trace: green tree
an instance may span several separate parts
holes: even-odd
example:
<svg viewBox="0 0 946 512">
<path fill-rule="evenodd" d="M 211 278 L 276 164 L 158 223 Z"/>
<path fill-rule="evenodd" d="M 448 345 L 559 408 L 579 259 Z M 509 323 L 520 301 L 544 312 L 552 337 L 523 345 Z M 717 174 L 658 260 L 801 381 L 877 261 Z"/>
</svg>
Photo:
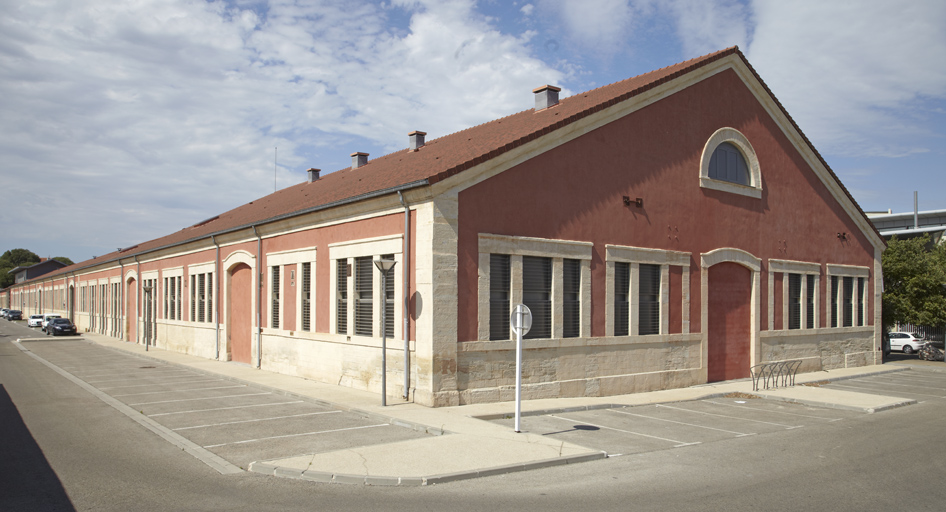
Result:
<svg viewBox="0 0 946 512">
<path fill-rule="evenodd" d="M 928 234 L 922 237 L 907 239 L 892 238 L 882 258 L 884 278 L 883 309 L 883 323 L 887 329 L 896 322 L 935 326 L 946 324 L 946 246 L 938 244 L 929 249 L 930 240 Z"/>
<path fill-rule="evenodd" d="M 9 273 L 11 269 L 21 266 L 29 266 L 40 262 L 40 257 L 27 249 L 18 248 L 4 252 L 0 257 L 0 289 L 5 288 L 13 284 L 15 280 L 15 275 Z"/>
<path fill-rule="evenodd" d="M 51 258 L 55 260 L 56 260 L 68 266 L 74 264 L 74 262 L 70 259 L 66 257 L 58 256 L 58 257 Z"/>
</svg>

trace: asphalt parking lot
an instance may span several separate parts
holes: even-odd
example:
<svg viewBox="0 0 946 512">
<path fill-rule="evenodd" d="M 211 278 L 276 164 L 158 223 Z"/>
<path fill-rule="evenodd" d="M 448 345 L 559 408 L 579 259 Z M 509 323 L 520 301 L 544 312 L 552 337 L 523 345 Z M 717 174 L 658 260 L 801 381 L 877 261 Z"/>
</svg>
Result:
<svg viewBox="0 0 946 512">
<path fill-rule="evenodd" d="M 78 338 L 58 338 L 54 340 L 21 341 L 21 346 L 40 358 L 206 450 L 243 469 L 247 468 L 250 462 L 421 438 L 427 434 L 354 412 L 341 410 L 325 404 L 135 355 L 111 350 Z"/>
<path fill-rule="evenodd" d="M 610 457 L 677 448 L 751 436 L 774 434 L 810 426 L 839 422 L 863 413 L 851 411 L 818 408 L 766 399 L 735 396 L 691 401 L 548 414 L 523 417 L 520 426 L 524 430 L 607 452 Z M 504 418 L 494 421 L 512 426 L 513 419 Z"/>
<path fill-rule="evenodd" d="M 911 366 L 910 371 L 898 372 L 887 374 L 836 381 L 825 384 L 826 388 L 881 395 L 891 395 L 914 399 L 920 404 L 929 401 L 939 401 L 946 400 L 946 366 L 941 362 L 932 363 L 926 362 L 920 362 L 930 364 Z"/>
<path fill-rule="evenodd" d="M 863 416 L 866 412 L 820 407 L 738 394 L 730 396 L 691 401 L 532 415 L 522 417 L 521 430 L 607 452 L 611 457 L 662 450 L 678 449 L 701 444 L 759 436 L 777 436 L 781 433 L 798 429 L 843 427 L 845 420 Z M 821 387 L 856 392 L 915 399 L 918 404 L 931 400 L 946 400 L 946 368 L 940 370 L 915 366 L 908 371 L 852 379 L 812 384 Z M 511 417 L 492 420 L 513 429 L 514 421 Z"/>
</svg>

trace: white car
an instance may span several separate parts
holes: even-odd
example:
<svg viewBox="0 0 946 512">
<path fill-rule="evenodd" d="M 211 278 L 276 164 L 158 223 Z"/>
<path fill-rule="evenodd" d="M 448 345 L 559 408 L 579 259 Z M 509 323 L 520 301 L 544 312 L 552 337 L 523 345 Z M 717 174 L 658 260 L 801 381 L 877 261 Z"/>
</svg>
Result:
<svg viewBox="0 0 946 512">
<path fill-rule="evenodd" d="M 905 354 L 912 354 L 918 351 L 919 349 L 925 342 L 914 335 L 914 334 L 902 332 L 890 332 L 889 337 L 890 351 L 901 351 Z"/>
<path fill-rule="evenodd" d="M 47 326 L 50 320 L 56 318 L 61 318 L 61 316 L 57 314 L 45 314 L 44 313 L 43 318 L 41 325 L 43 331 L 46 331 Z"/>
<path fill-rule="evenodd" d="M 43 322 L 43 315 L 31 315 L 28 319 L 28 327 L 41 327 Z"/>
</svg>

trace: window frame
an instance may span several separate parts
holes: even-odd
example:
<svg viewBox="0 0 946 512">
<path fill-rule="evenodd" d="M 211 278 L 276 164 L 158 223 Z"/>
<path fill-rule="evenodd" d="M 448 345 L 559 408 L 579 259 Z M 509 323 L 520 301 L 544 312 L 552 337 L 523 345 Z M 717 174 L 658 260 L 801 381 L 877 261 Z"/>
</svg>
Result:
<svg viewBox="0 0 946 512">
<path fill-rule="evenodd" d="M 818 328 L 820 324 L 820 296 L 819 291 L 822 273 L 821 263 L 816 263 L 790 260 L 770 259 L 768 263 L 768 289 L 769 301 L 768 330 L 801 331 Z M 790 275 L 798 275 L 800 280 L 799 327 L 795 328 L 790 327 Z M 775 324 L 775 280 L 778 273 L 782 275 L 782 291 L 781 300 L 782 324 L 777 330 Z M 809 290 L 809 276 L 814 276 L 814 290 Z M 810 319 L 809 299 L 813 301 L 813 310 L 814 318 Z"/>
<path fill-rule="evenodd" d="M 699 184 L 701 188 L 727 192 L 754 198 L 761 199 L 763 188 L 759 161 L 754 149 L 746 136 L 734 128 L 728 127 L 723 127 L 714 132 L 704 146 L 701 157 L 700 166 Z M 749 172 L 749 185 L 744 185 L 710 177 L 710 162 L 715 151 L 722 143 L 729 143 L 741 152 Z"/>
<path fill-rule="evenodd" d="M 372 330 L 371 335 L 355 334 L 354 323 L 355 299 L 355 257 L 370 257 L 373 262 L 387 255 L 393 255 L 395 265 L 388 277 L 393 279 L 394 289 L 394 326 L 394 336 L 389 339 L 404 339 L 402 318 L 404 313 L 403 289 L 403 234 L 392 235 L 334 243 L 329 245 L 329 258 L 332 262 L 330 279 L 332 280 L 330 304 L 330 334 L 338 336 L 340 340 L 369 343 L 379 343 L 382 337 L 381 308 L 385 307 L 385 294 L 381 287 L 381 275 L 372 262 L 372 292 L 371 296 Z M 346 291 L 348 296 L 347 305 L 346 332 L 339 332 L 338 319 L 339 281 L 338 260 L 346 260 L 347 264 L 352 266 L 351 276 L 345 278 L 347 286 Z"/>
<path fill-rule="evenodd" d="M 593 246 L 591 242 L 560 240 L 479 233 L 478 238 L 478 268 L 477 341 L 493 341 L 500 342 L 515 339 L 515 334 L 510 327 L 507 338 L 491 340 L 490 325 L 491 306 L 490 301 L 490 254 L 509 255 L 510 264 L 509 311 L 504 314 L 508 318 L 514 306 L 523 302 L 523 257 L 551 258 L 551 338 L 535 338 L 540 339 L 563 339 L 563 311 L 564 304 L 563 275 L 564 259 L 580 260 L 579 310 L 580 314 L 579 337 L 591 337 L 591 274 L 590 265 Z"/>
<path fill-rule="evenodd" d="M 832 321 L 828 326 L 835 328 L 867 327 L 872 325 L 867 307 L 870 303 L 868 294 L 871 286 L 871 272 L 869 267 L 834 264 L 827 264 L 828 283 L 833 283 L 833 278 L 837 278 L 837 289 L 832 291 L 833 286 L 826 287 L 826 302 L 831 310 L 828 315 L 833 319 L 837 318 L 836 322 Z M 849 278 L 853 286 L 850 308 L 851 325 L 845 327 L 845 282 Z M 864 278 L 863 290 L 858 290 L 858 278 Z M 860 319 L 858 313 L 859 308 L 863 308 L 863 314 Z"/>
<path fill-rule="evenodd" d="M 683 302 L 681 312 L 681 333 L 689 333 L 689 294 L 691 259 L 691 253 L 685 252 L 607 244 L 606 249 L 606 270 L 607 276 L 605 333 L 606 337 L 637 336 L 657 336 L 668 335 L 670 330 L 670 266 L 681 266 L 681 281 Z M 640 264 L 659 266 L 659 332 L 650 334 L 640 334 Z M 624 335 L 615 332 L 617 325 L 616 296 L 617 286 L 616 267 L 618 263 L 629 263 L 628 308 L 628 333 Z"/>
<path fill-rule="evenodd" d="M 266 257 L 267 281 L 267 290 L 269 290 L 269 298 L 266 302 L 269 321 L 266 329 L 271 331 L 300 332 L 315 333 L 315 309 L 316 305 L 315 286 L 315 272 L 317 260 L 317 251 L 314 247 L 269 253 Z M 311 271 L 310 282 L 310 297 L 308 312 L 310 330 L 306 331 L 302 329 L 304 311 L 302 277 L 302 267 L 304 263 L 309 263 Z M 295 322 L 287 322 L 286 309 L 286 303 L 289 299 L 290 294 L 294 294 L 295 301 L 294 308 Z M 278 292 L 279 303 L 278 316 L 278 326 L 273 326 L 273 291 Z M 273 272 L 275 267 L 279 267 L 278 291 L 273 289 Z M 299 284 L 297 284 L 294 274 L 298 275 Z"/>
</svg>

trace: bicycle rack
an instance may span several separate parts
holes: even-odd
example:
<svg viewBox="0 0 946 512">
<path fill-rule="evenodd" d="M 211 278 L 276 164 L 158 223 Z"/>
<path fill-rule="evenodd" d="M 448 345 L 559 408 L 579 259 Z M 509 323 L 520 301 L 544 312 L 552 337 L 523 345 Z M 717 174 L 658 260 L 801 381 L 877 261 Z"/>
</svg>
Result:
<svg viewBox="0 0 946 512">
<path fill-rule="evenodd" d="M 762 363 L 751 367 L 750 372 L 753 383 L 753 391 L 758 391 L 760 382 L 761 382 L 764 389 L 793 386 L 795 385 L 795 376 L 802 362 L 801 360 L 787 360 L 774 362 Z"/>
</svg>

